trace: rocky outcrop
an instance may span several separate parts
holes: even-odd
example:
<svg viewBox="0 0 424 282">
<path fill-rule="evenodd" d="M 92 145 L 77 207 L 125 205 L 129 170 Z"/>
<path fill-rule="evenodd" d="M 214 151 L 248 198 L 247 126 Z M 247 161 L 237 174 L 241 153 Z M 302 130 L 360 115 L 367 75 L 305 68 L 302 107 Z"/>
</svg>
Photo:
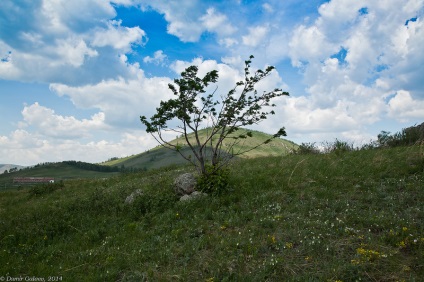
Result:
<svg viewBox="0 0 424 282">
<path fill-rule="evenodd" d="M 186 173 L 177 177 L 174 182 L 174 190 L 176 194 L 180 196 L 189 195 L 195 191 L 196 181 L 195 176 L 191 173 Z"/>
<path fill-rule="evenodd" d="M 174 190 L 177 195 L 180 196 L 180 201 L 188 201 L 202 197 L 207 196 L 207 194 L 195 190 L 196 186 L 196 180 L 193 174 L 191 173 L 186 173 L 177 177 L 174 182 Z"/>
</svg>

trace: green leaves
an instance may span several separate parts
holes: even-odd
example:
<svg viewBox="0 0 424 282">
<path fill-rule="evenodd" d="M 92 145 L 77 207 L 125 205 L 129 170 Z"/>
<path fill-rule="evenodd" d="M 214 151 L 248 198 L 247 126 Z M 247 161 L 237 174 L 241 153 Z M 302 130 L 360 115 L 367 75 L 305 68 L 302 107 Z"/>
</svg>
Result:
<svg viewBox="0 0 424 282">
<path fill-rule="evenodd" d="M 235 143 L 230 144 L 223 149 L 223 140 L 229 138 L 236 142 L 253 136 L 251 132 L 234 136 L 229 136 L 243 126 L 256 124 L 265 119 L 269 114 L 274 115 L 275 111 L 265 111 L 264 108 L 277 106 L 270 103 L 271 99 L 289 94 L 278 88 L 258 94 L 255 88 L 258 83 L 269 75 L 276 68 L 269 66 L 264 70 L 259 69 L 252 73 L 250 66 L 254 57 L 252 54 L 245 62 L 244 81 L 237 81 L 234 88 L 228 91 L 226 95 L 220 96 L 221 100 L 215 99 L 217 87 L 211 93 L 205 94 L 211 84 L 216 83 L 219 77 L 217 69 L 210 71 L 203 77 L 198 77 L 198 66 L 190 66 L 183 71 L 180 78 L 174 80 L 173 84 L 167 85 L 176 98 L 165 101 L 161 101 L 156 113 L 148 121 L 145 116 L 141 116 L 140 120 L 146 127 L 146 132 L 159 135 L 156 139 L 162 145 L 178 152 L 187 160 L 196 166 L 202 175 L 207 175 L 206 164 L 207 166 L 206 146 L 212 150 L 210 160 L 212 167 L 218 168 L 231 158 L 244 152 L 234 152 L 233 147 Z M 195 140 L 187 140 L 187 144 L 194 155 L 184 156 L 179 145 L 172 145 L 162 138 L 162 130 L 171 130 L 167 126 L 173 120 L 177 120 L 182 124 L 176 132 L 186 135 L 192 130 L 195 134 Z M 206 120 L 211 126 L 211 130 L 206 140 L 199 140 L 197 132 Z M 275 137 L 285 136 L 284 127 L 272 136 Z"/>
</svg>

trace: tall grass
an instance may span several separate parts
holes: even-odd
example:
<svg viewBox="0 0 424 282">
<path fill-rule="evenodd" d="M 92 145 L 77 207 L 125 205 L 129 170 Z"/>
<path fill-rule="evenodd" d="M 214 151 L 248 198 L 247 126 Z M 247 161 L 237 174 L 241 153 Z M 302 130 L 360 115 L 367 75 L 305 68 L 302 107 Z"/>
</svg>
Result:
<svg viewBox="0 0 424 282">
<path fill-rule="evenodd" d="M 0 192 L 0 276 L 16 277 L 29 275 L 39 277 L 62 276 L 64 281 L 391 281 L 420 281 L 424 275 L 424 183 L 424 156 L 419 146 L 369 150 L 342 150 L 321 154 L 295 154 L 287 156 L 239 160 L 231 165 L 229 179 L 232 189 L 222 194 L 180 203 L 171 188 L 176 176 L 192 168 L 178 167 L 123 175 L 103 180 L 79 180 L 65 181 L 64 187 L 59 189 L 46 189 L 34 194 L 28 190 Z M 138 188 L 144 192 L 132 205 L 124 204 L 126 197 Z"/>
</svg>

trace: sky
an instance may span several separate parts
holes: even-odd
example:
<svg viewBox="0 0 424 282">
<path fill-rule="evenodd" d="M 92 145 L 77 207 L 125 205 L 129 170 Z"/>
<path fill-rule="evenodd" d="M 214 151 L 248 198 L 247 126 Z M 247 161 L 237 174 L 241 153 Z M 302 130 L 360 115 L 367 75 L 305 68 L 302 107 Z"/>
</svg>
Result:
<svg viewBox="0 0 424 282">
<path fill-rule="evenodd" d="M 300 143 L 342 140 L 360 145 L 372 141 L 383 130 L 394 133 L 424 121 L 424 0 L 307 0 L 224 0 L 171 0 L 167 1 L 153 0 L 1 0 L 0 6 L 0 163 L 23 165 L 70 160 L 100 162 L 143 152 L 157 145 L 140 121 L 140 115 L 152 116 L 161 101 L 174 97 L 167 86 L 189 65 L 198 65 L 200 75 L 212 70 L 219 70 L 217 98 L 224 95 L 243 77 L 244 61 L 254 54 L 252 69 L 262 69 L 271 64 L 277 69 L 259 85 L 260 89 L 280 88 L 290 93 L 289 97 L 280 97 L 276 100 L 275 115 L 251 128 L 273 134 L 284 126 L 289 140 Z"/>
</svg>

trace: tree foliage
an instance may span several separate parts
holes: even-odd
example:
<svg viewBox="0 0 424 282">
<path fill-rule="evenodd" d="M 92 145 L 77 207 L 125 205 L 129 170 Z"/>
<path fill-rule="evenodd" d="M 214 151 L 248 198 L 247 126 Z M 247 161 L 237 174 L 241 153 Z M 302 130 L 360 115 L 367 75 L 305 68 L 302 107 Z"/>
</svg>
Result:
<svg viewBox="0 0 424 282">
<path fill-rule="evenodd" d="M 277 88 L 259 94 L 255 88 L 258 83 L 270 75 L 275 68 L 271 65 L 264 70 L 260 69 L 251 74 L 251 60 L 254 56 L 250 56 L 249 60 L 245 60 L 244 80 L 236 83 L 234 87 L 225 94 L 220 96 L 220 100 L 216 99 L 218 87 L 213 88 L 212 85 L 218 81 L 218 71 L 212 70 L 203 77 L 198 77 L 198 66 L 190 66 L 181 73 L 181 78 L 174 80 L 174 84 L 168 84 L 169 89 L 173 92 L 175 98 L 160 102 L 160 106 L 156 109 L 156 113 L 148 120 L 144 115 L 139 118 L 146 127 L 146 131 L 152 134 L 157 141 L 163 146 L 178 152 L 187 160 L 196 166 L 201 175 L 207 175 L 212 174 L 226 164 L 233 157 L 254 149 L 263 144 L 269 142 L 274 138 L 287 135 L 283 126 L 271 138 L 260 144 L 243 151 L 234 152 L 234 146 L 243 140 L 253 136 L 251 131 L 236 132 L 241 128 L 259 123 L 270 115 L 276 114 L 273 110 L 264 110 L 264 108 L 271 108 L 277 106 L 271 103 L 272 99 L 290 94 Z M 167 131 L 172 131 L 182 135 L 186 143 L 193 155 L 185 155 L 182 151 L 182 146 L 178 144 L 173 144 L 165 140 L 163 133 Z M 206 138 L 200 138 L 199 130 L 207 125 Z M 179 125 L 175 127 L 168 127 L 172 120 L 179 120 Z M 229 145 L 223 146 L 223 140 L 232 140 Z M 194 141 L 188 138 L 189 133 L 194 133 Z M 212 171 L 208 166 L 213 167 Z"/>
</svg>

